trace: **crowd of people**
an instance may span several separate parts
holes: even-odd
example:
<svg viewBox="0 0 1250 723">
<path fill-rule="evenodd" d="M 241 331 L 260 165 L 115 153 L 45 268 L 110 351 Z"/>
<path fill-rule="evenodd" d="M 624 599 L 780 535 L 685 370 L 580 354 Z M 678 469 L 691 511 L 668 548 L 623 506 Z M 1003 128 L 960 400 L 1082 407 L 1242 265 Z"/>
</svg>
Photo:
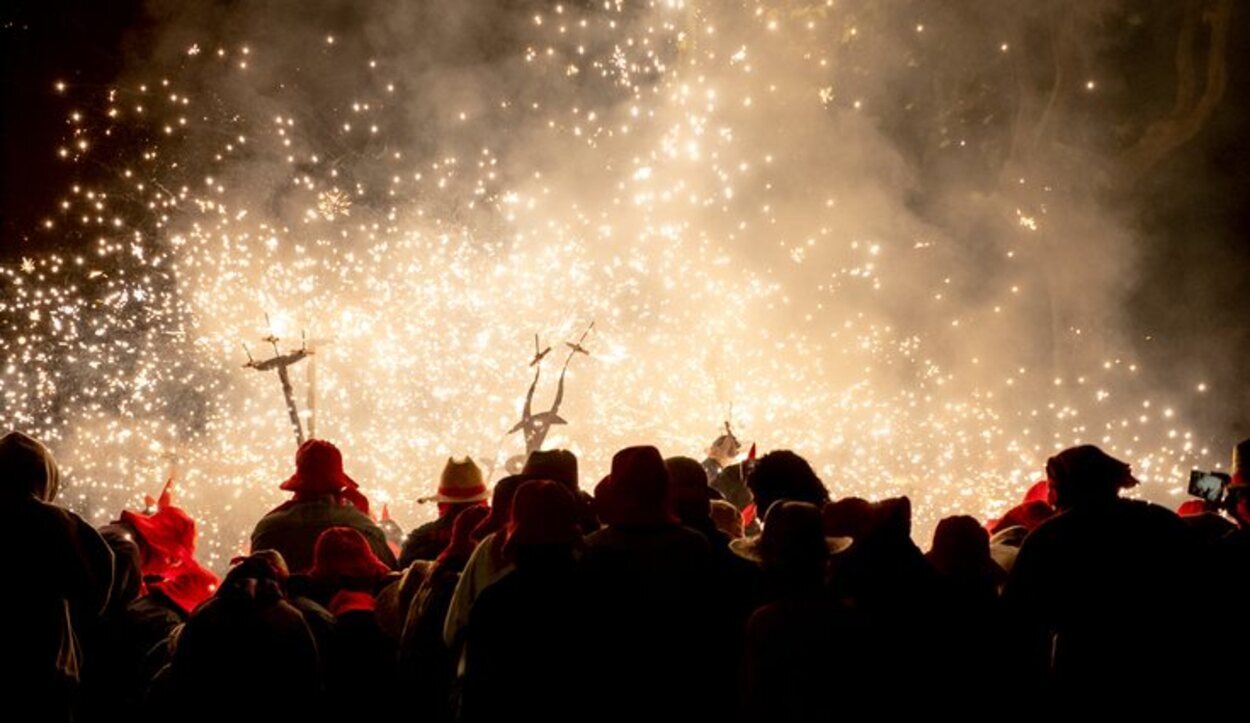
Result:
<svg viewBox="0 0 1250 723">
<path fill-rule="evenodd" d="M 0 609 L 8 629 L 0 646 L 4 705 L 21 720 L 304 720 L 523 721 L 626 720 L 808 721 L 945 712 L 972 717 L 1245 709 L 1250 648 L 1250 439 L 1236 446 L 1227 494 L 1219 501 L 1189 502 L 1177 512 L 1121 494 L 1137 483 L 1128 465 L 1089 445 L 1066 449 L 1048 460 L 1044 478 L 996 521 L 956 515 L 940 521 L 926 552 L 912 540 L 910 499 L 834 499 L 803 457 L 784 449 L 744 460 L 731 434 L 715 440 L 703 462 L 641 446 L 618 451 L 605 478 L 584 488 L 575 454 L 565 450 L 538 451 L 491 489 L 472 460 L 448 460 L 435 496 L 439 518 L 404 535 L 385 510 L 376 515 L 330 442 L 310 439 L 297 451 L 294 474 L 280 485 L 293 496 L 256 523 L 249 554 L 234 560 L 221 579 L 195 561 L 196 525 L 170 490 L 98 530 L 55 502 L 60 477 L 53 456 L 41 442 L 14 431 L 0 439 L 0 505 L 8 571 Z"/>
</svg>

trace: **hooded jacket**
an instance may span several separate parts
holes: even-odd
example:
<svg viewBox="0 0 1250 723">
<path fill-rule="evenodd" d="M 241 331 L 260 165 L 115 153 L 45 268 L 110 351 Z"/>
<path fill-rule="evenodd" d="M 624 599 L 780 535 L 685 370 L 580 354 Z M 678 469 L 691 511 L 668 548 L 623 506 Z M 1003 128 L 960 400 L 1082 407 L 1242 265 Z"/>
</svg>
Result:
<svg viewBox="0 0 1250 723">
<path fill-rule="evenodd" d="M 4 645 L 0 645 L 0 667 L 6 671 L 0 684 L 0 694 L 14 710 L 43 710 L 49 720 L 70 715 L 69 692 L 76 686 L 84 654 L 74 630 L 101 615 L 108 604 L 113 572 L 113 553 L 100 535 L 77 515 L 53 504 L 60 483 L 57 465 L 49 450 L 34 438 L 13 431 L 0 438 L 0 509 L 7 519 L 0 532 L 0 546 L 8 551 L 6 576 L 14 585 L 0 597 L 0 616 L 11 623 Z"/>
</svg>

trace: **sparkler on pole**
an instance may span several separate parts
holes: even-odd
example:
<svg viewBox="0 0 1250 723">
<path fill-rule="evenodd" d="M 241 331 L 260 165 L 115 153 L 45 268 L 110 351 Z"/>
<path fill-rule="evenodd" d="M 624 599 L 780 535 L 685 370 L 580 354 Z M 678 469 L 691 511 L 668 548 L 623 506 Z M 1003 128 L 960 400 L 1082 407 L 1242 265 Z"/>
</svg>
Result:
<svg viewBox="0 0 1250 723">
<path fill-rule="evenodd" d="M 551 408 L 547 411 L 536 414 L 532 412 L 533 399 L 541 374 L 541 363 L 551 349 L 540 350 L 537 335 L 535 339 L 535 355 L 529 365 L 535 367 L 535 376 L 528 390 L 520 421 L 509 430 L 509 435 L 523 430 L 526 446 L 525 457 L 541 449 L 550 428 L 555 425 L 566 425 L 567 421 L 560 416 L 558 412 L 563 400 L 566 374 L 573 358 L 579 353 L 589 356 L 590 352 L 585 348 L 584 343 L 594 326 L 593 320 L 575 342 L 564 342 L 570 349 L 558 380 L 557 392 Z"/>
<path fill-rule="evenodd" d="M 243 347 L 249 360 L 243 367 L 263 372 L 276 370 L 281 383 L 289 417 L 293 427 L 298 445 L 302 445 L 305 440 L 304 432 L 288 371 L 289 367 L 303 360 L 312 354 L 307 345 L 307 340 L 302 337 L 300 349 L 286 354 L 281 353 L 278 344 L 280 339 L 272 332 L 262 340 L 272 345 L 274 354 L 271 358 L 259 361 L 253 358 L 245 343 Z"/>
</svg>

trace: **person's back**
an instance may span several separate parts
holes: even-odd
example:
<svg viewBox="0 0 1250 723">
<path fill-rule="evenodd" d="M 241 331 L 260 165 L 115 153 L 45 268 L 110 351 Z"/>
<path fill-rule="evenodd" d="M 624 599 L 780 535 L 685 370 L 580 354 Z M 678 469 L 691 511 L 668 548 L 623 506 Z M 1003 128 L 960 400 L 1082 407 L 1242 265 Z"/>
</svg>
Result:
<svg viewBox="0 0 1250 723">
<path fill-rule="evenodd" d="M 471 508 L 471 505 L 452 505 L 447 513 L 412 530 L 405 539 L 399 557 L 399 565 L 401 569 L 408 567 L 412 562 L 419 560 L 433 561 L 450 542 L 455 521 L 461 512 Z"/>
<path fill-rule="evenodd" d="M 1186 648 L 1187 628 L 1197 610 L 1189 603 L 1196 590 L 1194 546 L 1190 531 L 1176 515 L 1163 507 L 1135 500 L 1115 499 L 1103 505 L 1068 510 L 1040 525 L 1023 543 L 1004 594 L 1009 612 L 1023 627 L 1025 651 L 1031 670 L 1021 671 L 1037 680 L 1050 680 L 1059 703 L 1121 701 L 1129 690 L 1156 690 L 1185 681 L 1193 663 Z"/>
<path fill-rule="evenodd" d="M 578 697 L 586 688 L 581 677 L 586 671 L 582 652 L 587 647 L 585 617 L 588 612 L 582 576 L 571 552 L 563 551 L 514 570 L 482 591 L 471 611 L 465 650 L 466 659 L 462 714 L 462 721 L 534 720 L 567 721 L 599 718 L 598 714 L 586 709 Z"/>
<path fill-rule="evenodd" d="M 184 719 L 207 721 L 229 716 L 230 705 L 213 703 L 227 695 L 241 707 L 234 712 L 247 720 L 316 720 L 322 701 L 322 678 L 317 646 L 303 615 L 287 601 L 280 582 L 262 559 L 253 555 L 231 570 L 216 596 L 198 608 L 176 639 L 174 654 L 166 675 L 147 703 L 150 712 L 177 710 Z"/>
<path fill-rule="evenodd" d="M 383 531 L 368 515 L 368 501 L 359 491 L 358 484 L 344 472 L 342 452 L 332 444 L 322 439 L 311 439 L 303 443 L 296 453 L 294 474 L 280 485 L 280 489 L 294 493 L 292 499 L 268 513 L 258 522 L 251 536 L 252 553 L 268 550 L 279 552 L 291 573 L 304 573 L 312 566 L 315 543 L 322 532 L 333 527 L 349 527 L 362 533 L 377 557 L 391 569 L 395 568 L 396 560 Z"/>
<path fill-rule="evenodd" d="M 588 536 L 584 560 L 596 616 L 594 663 L 602 674 L 594 680 L 595 699 L 614 699 L 614 704 L 604 713 L 624 719 L 652 715 L 662 709 L 677 718 L 707 713 L 703 696 L 715 686 L 714 641 L 716 615 L 714 590 L 711 546 L 701 534 L 680 525 L 670 509 L 668 471 L 655 448 L 641 447 L 623 450 L 614 457 L 611 476 L 596 487 L 595 500 L 604 528 Z"/>
<path fill-rule="evenodd" d="M 843 555 L 852 544 L 849 538 L 828 538 L 823 531 L 820 510 L 809 503 L 780 501 L 770 507 L 762 535 L 733 542 L 734 553 L 759 566 L 774 594 L 770 601 L 756 610 L 747 623 L 739 697 L 743 705 L 742 720 L 793 721 L 826 721 L 841 715 L 853 716 L 862 707 L 863 645 L 865 627 L 853 618 L 853 612 L 830 595 L 824 582 L 831 558 Z"/>
<path fill-rule="evenodd" d="M 287 562 L 292 572 L 305 572 L 312 566 L 314 545 L 322 532 L 334 527 L 350 527 L 364 535 L 375 554 L 390 567 L 395 567 L 395 558 L 386 541 L 385 534 L 371 519 L 352 505 L 343 503 L 331 495 L 322 495 L 307 499 L 291 501 L 280 506 L 266 515 L 257 524 L 251 536 L 251 550 L 256 551 L 271 549 L 279 552 Z"/>
<path fill-rule="evenodd" d="M 0 667 L 4 669 L 0 692 L 11 708 L 36 713 L 41 720 L 67 719 L 83 656 L 73 629 L 103 613 L 111 587 L 113 560 L 111 551 L 99 534 L 77 515 L 51 503 L 56 494 L 58 479 L 54 460 L 40 442 L 19 433 L 9 433 L 0 442 L 0 509 L 7 519 L 0 529 L 0 548 L 8 551 L 5 574 L 13 587 L 0 596 L 0 617 L 10 624 L 0 648 Z"/>
<path fill-rule="evenodd" d="M 595 642 L 587 622 L 593 613 L 575 551 L 583 544 L 577 522 L 579 509 L 573 493 L 552 481 L 527 481 L 517 491 L 503 554 L 516 563 L 516 568 L 483 590 L 472 608 L 467 629 L 463 694 L 459 719 L 467 723 L 519 720 L 565 721 L 602 719 L 617 701 L 595 697 L 584 683 L 607 673 L 587 665 L 583 651 Z M 586 707 L 582 701 L 595 701 L 603 707 L 596 711 Z"/>
</svg>

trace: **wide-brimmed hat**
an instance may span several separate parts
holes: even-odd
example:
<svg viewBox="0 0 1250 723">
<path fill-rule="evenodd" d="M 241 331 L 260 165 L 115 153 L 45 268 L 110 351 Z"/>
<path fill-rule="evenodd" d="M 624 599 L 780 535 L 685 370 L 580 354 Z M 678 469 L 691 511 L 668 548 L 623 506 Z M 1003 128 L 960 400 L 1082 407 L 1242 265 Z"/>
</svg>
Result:
<svg viewBox="0 0 1250 723">
<path fill-rule="evenodd" d="M 125 510 L 121 512 L 119 521 L 133 530 L 137 536 L 136 542 L 147 552 L 143 573 L 147 575 L 161 575 L 167 567 L 177 566 L 182 560 L 193 557 L 196 541 L 196 524 L 189 514 L 172 503 L 172 479 L 167 481 L 155 505 L 155 511 L 150 513 Z M 152 498 L 146 497 L 149 508 L 153 503 Z"/>
<path fill-rule="evenodd" d="M 378 558 L 362 533 L 352 527 L 338 526 L 325 529 L 318 537 L 315 544 L 313 565 L 308 574 L 313 580 L 330 581 L 349 580 L 362 581 L 379 579 L 390 573 L 391 569 Z"/>
<path fill-rule="evenodd" d="M 419 503 L 433 502 L 454 504 L 479 502 L 489 498 L 481 468 L 468 456 L 460 460 L 449 457 L 441 475 L 437 494 L 417 499 Z"/>
<path fill-rule="evenodd" d="M 571 492 L 560 483 L 549 480 L 531 480 L 521 484 L 514 496 L 504 549 L 506 555 L 515 555 L 519 548 L 578 546 L 582 539 L 577 522 L 577 506 Z"/>
<path fill-rule="evenodd" d="M 1108 494 L 1113 495 L 1120 489 L 1130 488 L 1140 483 L 1132 474 L 1130 465 L 1109 455 L 1095 445 L 1081 445 L 1066 449 L 1047 460 L 1046 470 L 1056 505 L 1062 507 L 1071 506 L 1071 502 L 1098 499 Z"/>
<path fill-rule="evenodd" d="M 577 457 L 571 451 L 563 449 L 555 450 L 538 450 L 531 453 L 525 462 L 520 474 L 529 479 L 547 479 L 558 482 L 571 491 L 579 490 L 579 474 Z"/>
<path fill-rule="evenodd" d="M 296 454 L 296 472 L 279 486 L 283 490 L 316 494 L 338 492 L 345 489 L 355 490 L 359 485 L 345 474 L 342 453 L 335 445 L 324 440 L 312 439 L 301 445 Z"/>
<path fill-rule="evenodd" d="M 678 524 L 678 519 L 673 512 L 669 492 L 669 475 L 663 459 L 656 447 L 640 446 L 622 449 L 613 456 L 610 475 L 596 486 L 594 494 L 594 506 L 600 520 L 608 526 L 644 526 Z"/>
<path fill-rule="evenodd" d="M 827 554 L 834 555 L 846 552 L 853 544 L 852 537 L 828 537 L 824 533 L 820 509 L 811 503 L 782 500 L 770 507 L 762 533 L 751 537 L 732 540 L 729 549 L 739 556 L 755 562 L 767 564 L 786 561 L 795 557 L 811 554 L 819 545 L 823 545 Z"/>
</svg>

